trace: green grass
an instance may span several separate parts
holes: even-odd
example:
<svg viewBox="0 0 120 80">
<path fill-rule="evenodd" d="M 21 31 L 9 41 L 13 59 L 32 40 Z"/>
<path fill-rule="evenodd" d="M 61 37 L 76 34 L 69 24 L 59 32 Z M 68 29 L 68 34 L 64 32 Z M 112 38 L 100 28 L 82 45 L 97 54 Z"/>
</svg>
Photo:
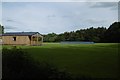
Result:
<svg viewBox="0 0 120 80">
<path fill-rule="evenodd" d="M 42 61 L 47 62 L 58 67 L 59 69 L 68 71 L 75 75 L 80 75 L 89 76 L 97 78 L 115 78 L 117 77 L 118 65 L 118 45 L 113 43 L 106 43 L 88 44 L 68 44 L 50 43 L 45 43 L 41 46 L 17 46 L 22 48 L 26 51 L 28 51 L 31 56 L 37 61 Z"/>
</svg>

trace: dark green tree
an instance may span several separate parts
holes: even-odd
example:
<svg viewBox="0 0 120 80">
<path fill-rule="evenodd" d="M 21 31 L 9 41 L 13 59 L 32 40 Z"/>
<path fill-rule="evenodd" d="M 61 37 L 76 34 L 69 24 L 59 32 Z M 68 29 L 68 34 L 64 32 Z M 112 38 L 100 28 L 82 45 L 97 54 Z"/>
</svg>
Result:
<svg viewBox="0 0 120 80">
<path fill-rule="evenodd" d="M 115 22 L 111 25 L 110 26 L 107 30 L 105 27 L 98 27 L 96 28 L 92 27 L 85 29 L 81 29 L 76 31 L 66 32 L 59 34 L 52 33 L 45 35 L 44 36 L 44 41 L 47 42 L 54 42 L 69 41 L 85 41 L 100 42 L 113 42 L 117 43 L 115 42 L 120 42 L 120 36 L 119 38 L 120 32 L 120 25 L 119 27 L 120 22 Z"/>
<path fill-rule="evenodd" d="M 4 32 L 4 26 L 0 25 L 0 34 L 3 34 Z"/>
<path fill-rule="evenodd" d="M 111 25 L 110 26 L 106 32 L 104 34 L 103 38 L 103 42 L 107 42 L 118 43 L 120 42 L 120 36 L 119 38 L 120 34 L 120 22 L 115 22 Z"/>
<path fill-rule="evenodd" d="M 48 33 L 50 34 L 44 35 L 44 42 L 56 42 L 57 34 L 53 33 Z"/>
</svg>

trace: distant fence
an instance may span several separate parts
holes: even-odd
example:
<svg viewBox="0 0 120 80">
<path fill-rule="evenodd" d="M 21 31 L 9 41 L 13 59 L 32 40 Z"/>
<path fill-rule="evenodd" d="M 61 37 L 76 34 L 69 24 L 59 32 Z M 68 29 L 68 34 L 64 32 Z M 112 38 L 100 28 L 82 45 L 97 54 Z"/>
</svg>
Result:
<svg viewBox="0 0 120 80">
<path fill-rule="evenodd" d="M 64 44 L 94 44 L 94 42 L 89 42 L 77 41 L 63 41 L 59 43 Z"/>
</svg>

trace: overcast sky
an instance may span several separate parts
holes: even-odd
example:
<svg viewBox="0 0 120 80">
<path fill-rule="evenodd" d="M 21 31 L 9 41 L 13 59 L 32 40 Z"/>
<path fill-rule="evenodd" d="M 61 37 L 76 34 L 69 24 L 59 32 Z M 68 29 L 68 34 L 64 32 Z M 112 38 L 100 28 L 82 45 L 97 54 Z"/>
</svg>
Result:
<svg viewBox="0 0 120 80">
<path fill-rule="evenodd" d="M 118 2 L 120 0 L 1 0 L 4 2 L 87 2 L 85 1 L 89 2 L 87 1 L 92 2 L 90 1 L 95 2 Z"/>
<path fill-rule="evenodd" d="M 5 27 L 5 31 L 7 32 L 20 31 L 36 31 L 41 33 L 42 34 L 52 33 L 53 32 L 58 33 L 62 33 L 66 31 L 70 31 L 92 27 L 99 27 L 103 26 L 108 28 L 113 22 L 118 21 L 118 7 L 117 9 L 118 3 L 116 2 L 3 2 L 2 5 L 2 25 L 6 26 Z"/>
</svg>

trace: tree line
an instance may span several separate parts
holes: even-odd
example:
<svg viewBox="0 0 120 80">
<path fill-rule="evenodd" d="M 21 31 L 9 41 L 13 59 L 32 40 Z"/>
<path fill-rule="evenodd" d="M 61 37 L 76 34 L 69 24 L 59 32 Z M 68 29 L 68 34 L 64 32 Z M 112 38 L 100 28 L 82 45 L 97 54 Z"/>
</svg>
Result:
<svg viewBox="0 0 120 80">
<path fill-rule="evenodd" d="M 103 42 L 108 43 L 106 42 L 113 43 L 119 43 L 120 41 L 120 36 L 119 38 L 120 32 L 120 25 L 119 27 L 120 22 L 115 22 L 111 25 L 110 25 L 108 29 L 104 27 L 100 27 L 96 28 L 92 27 L 85 29 L 75 30 L 77 31 L 66 32 L 59 34 L 54 33 L 50 33 L 46 35 L 43 35 L 44 38 L 43 39 L 44 42 L 54 42 L 69 41 L 83 41 L 98 42 L 96 43 L 100 42 L 99 43 Z M 4 33 L 4 26 L 1 26 L 0 24 L 0 33 Z"/>
<path fill-rule="evenodd" d="M 104 27 L 100 27 L 96 28 L 91 27 L 86 29 L 82 29 L 74 31 L 61 33 L 62 34 L 50 33 L 46 35 L 42 35 L 44 36 L 44 42 L 54 42 L 69 41 L 84 41 L 99 42 L 104 42 L 108 43 L 106 42 L 116 43 L 120 42 L 120 36 L 119 38 L 120 32 L 120 25 L 119 27 L 120 22 L 114 22 L 108 29 Z"/>
</svg>

